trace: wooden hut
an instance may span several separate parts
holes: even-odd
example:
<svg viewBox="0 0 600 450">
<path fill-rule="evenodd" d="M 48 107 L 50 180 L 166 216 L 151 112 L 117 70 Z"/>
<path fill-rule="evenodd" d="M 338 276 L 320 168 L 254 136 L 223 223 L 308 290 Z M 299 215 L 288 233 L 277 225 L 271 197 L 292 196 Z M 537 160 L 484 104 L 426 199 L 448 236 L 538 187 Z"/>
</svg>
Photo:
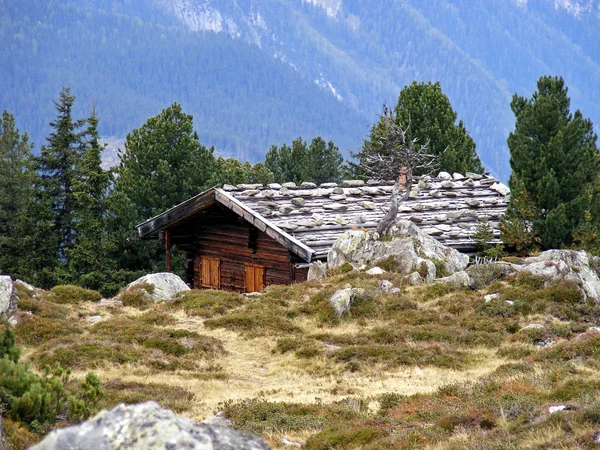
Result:
<svg viewBox="0 0 600 450">
<path fill-rule="evenodd" d="M 339 184 L 327 183 L 318 186 L 310 182 L 297 186 L 293 183 L 263 185 L 241 185 L 210 189 L 137 226 L 140 239 L 160 238 L 166 247 L 168 271 L 170 267 L 170 251 L 173 244 L 186 253 L 186 281 L 195 288 L 208 288 L 247 292 L 261 291 L 266 285 L 291 283 L 306 280 L 309 262 L 326 259 L 327 252 L 342 233 L 353 228 L 374 229 L 383 216 L 390 198 L 393 183 L 351 180 Z M 499 219 L 504 214 L 508 201 L 508 188 L 490 176 L 471 174 L 466 175 L 441 173 L 438 178 L 420 177 L 413 186 L 409 200 L 400 206 L 398 217 L 412 221 L 429 234 L 444 244 L 468 253 L 476 250 L 473 238 L 479 219 L 487 219 L 497 241 L 499 236 Z"/>
</svg>

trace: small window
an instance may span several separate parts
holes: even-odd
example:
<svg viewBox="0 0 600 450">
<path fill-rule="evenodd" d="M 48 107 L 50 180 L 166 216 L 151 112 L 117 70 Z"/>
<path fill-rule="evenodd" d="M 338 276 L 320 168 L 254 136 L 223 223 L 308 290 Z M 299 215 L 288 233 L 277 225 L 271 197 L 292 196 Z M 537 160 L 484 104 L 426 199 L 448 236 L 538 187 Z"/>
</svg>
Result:
<svg viewBox="0 0 600 450">
<path fill-rule="evenodd" d="M 256 292 L 262 292 L 264 288 L 264 282 L 265 270 L 263 266 L 247 265 L 245 267 L 245 285 L 247 293 Z"/>
<path fill-rule="evenodd" d="M 220 289 L 220 259 L 202 257 L 201 262 L 202 267 L 201 286 L 207 288 Z"/>
</svg>

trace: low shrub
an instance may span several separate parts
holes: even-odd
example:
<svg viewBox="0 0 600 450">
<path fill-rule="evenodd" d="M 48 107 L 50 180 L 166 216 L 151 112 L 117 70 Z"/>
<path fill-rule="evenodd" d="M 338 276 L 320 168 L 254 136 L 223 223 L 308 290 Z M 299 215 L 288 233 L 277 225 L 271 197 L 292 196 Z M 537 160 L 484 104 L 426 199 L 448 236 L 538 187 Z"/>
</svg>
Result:
<svg viewBox="0 0 600 450">
<path fill-rule="evenodd" d="M 48 299 L 53 302 L 61 304 L 75 304 L 83 302 L 96 302 L 101 300 L 102 296 L 99 292 L 86 289 L 78 286 L 70 285 L 60 285 L 52 288 L 48 295 Z"/>
<path fill-rule="evenodd" d="M 401 269 L 400 263 L 396 259 L 395 257 L 390 255 L 386 258 L 377 261 L 375 265 L 386 271 L 386 272 L 399 273 Z"/>
<path fill-rule="evenodd" d="M 391 409 L 396 408 L 402 404 L 402 403 L 406 402 L 409 397 L 408 396 L 393 392 L 388 393 L 384 393 L 377 396 L 376 399 L 379 403 L 380 410 L 385 411 Z"/>
<path fill-rule="evenodd" d="M 82 333 L 82 329 L 76 325 L 67 322 L 63 320 L 51 319 L 43 317 L 38 317 L 33 315 L 29 316 L 23 315 L 15 328 L 19 343 L 26 345 L 36 345 L 41 342 L 45 342 L 49 340 L 70 335 Z"/>
<path fill-rule="evenodd" d="M 139 285 L 134 287 L 127 290 L 121 294 L 121 300 L 124 306 L 128 306 L 137 308 L 142 309 L 146 308 L 153 303 L 151 295 L 153 290 L 153 286 L 149 285 Z"/>
<path fill-rule="evenodd" d="M 134 382 L 126 382 L 119 380 L 112 380 L 103 384 L 104 398 L 99 407 L 106 409 L 113 407 L 120 403 L 133 404 L 139 403 L 151 400 L 155 401 L 165 408 L 171 409 L 178 413 L 189 411 L 193 404 L 194 394 L 181 387 L 164 384 L 156 383 L 143 384 Z"/>
<path fill-rule="evenodd" d="M 214 290 L 191 290 L 179 295 L 169 306 L 176 308 L 183 308 L 188 315 L 209 318 L 226 314 L 229 311 L 243 305 L 245 300 L 240 294 Z"/>
</svg>

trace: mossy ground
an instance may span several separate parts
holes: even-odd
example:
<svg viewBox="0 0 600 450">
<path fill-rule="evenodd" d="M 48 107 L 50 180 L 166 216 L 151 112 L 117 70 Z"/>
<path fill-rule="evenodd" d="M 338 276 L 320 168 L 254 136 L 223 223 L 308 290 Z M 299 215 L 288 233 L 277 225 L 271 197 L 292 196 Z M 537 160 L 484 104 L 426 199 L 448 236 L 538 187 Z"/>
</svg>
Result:
<svg viewBox="0 0 600 450">
<path fill-rule="evenodd" d="M 283 436 L 310 449 L 397 448 L 461 449 L 562 448 L 596 448 L 591 436 L 600 429 L 600 334 L 588 331 L 600 318 L 599 306 L 582 300 L 575 286 L 568 283 L 550 283 L 528 276 L 492 281 L 477 291 L 457 290 L 446 285 L 404 286 L 401 275 L 389 274 L 374 277 L 351 271 L 326 280 L 269 288 L 257 299 L 216 291 L 192 291 L 171 302 L 128 307 L 117 301 L 75 301 L 58 304 L 47 294 L 21 300 L 17 338 L 33 368 L 41 369 L 44 364 L 58 362 L 80 376 L 91 368 L 101 377 L 106 395 L 101 406 L 107 408 L 121 402 L 136 402 L 151 399 L 192 419 L 202 419 L 223 409 L 237 427 L 261 434 L 277 449 Z M 327 302 L 331 294 L 347 284 L 364 289 L 350 313 L 338 319 Z M 379 280 L 389 279 L 403 292 L 394 295 L 377 290 Z M 548 407 L 566 403 L 570 410 L 549 415 Z M 101 321 L 91 324 L 88 317 L 100 315 Z M 483 298 L 486 294 L 499 294 L 487 303 Z M 534 323 L 543 327 L 522 329 Z"/>
</svg>

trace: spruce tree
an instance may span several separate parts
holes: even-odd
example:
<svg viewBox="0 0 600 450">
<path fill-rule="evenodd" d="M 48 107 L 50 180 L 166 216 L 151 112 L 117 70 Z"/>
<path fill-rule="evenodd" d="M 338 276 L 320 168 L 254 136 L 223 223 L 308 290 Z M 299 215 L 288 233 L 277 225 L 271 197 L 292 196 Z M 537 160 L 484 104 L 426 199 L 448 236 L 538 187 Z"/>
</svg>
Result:
<svg viewBox="0 0 600 450">
<path fill-rule="evenodd" d="M 453 109 L 449 99 L 443 92 L 440 83 L 419 83 L 415 82 L 401 90 L 395 110 L 396 123 L 406 132 L 407 139 L 423 145 L 427 144 L 431 154 L 438 156 L 438 165 L 440 169 L 451 173 L 456 172 L 463 173 L 468 172 L 483 173 L 483 166 L 476 152 L 476 146 L 461 120 L 456 124 L 457 114 Z M 386 135 L 385 124 L 381 120 L 372 127 L 370 136 L 364 143 L 361 150 L 354 155 L 358 160 L 358 165 L 354 164 L 355 170 L 364 176 L 364 172 L 361 168 L 369 154 L 382 152 L 380 141 Z M 424 171 L 420 170 L 414 175 L 422 175 Z"/>
<path fill-rule="evenodd" d="M 584 118 L 579 110 L 571 113 L 567 87 L 561 77 L 542 76 L 537 83 L 537 90 L 530 99 L 514 95 L 511 106 L 516 118 L 515 130 L 509 135 L 508 144 L 510 149 L 512 173 L 510 180 L 511 200 L 502 228 L 504 241 L 523 250 L 534 247 L 549 248 L 569 247 L 574 241 L 574 232 L 585 218 L 586 196 L 597 176 L 600 162 L 592 121 Z"/>
<path fill-rule="evenodd" d="M 31 149 L 34 145 L 29 142 L 27 133 L 21 134 L 16 126 L 14 116 L 7 111 L 3 111 L 0 123 L 0 273 L 9 274 L 15 276 L 19 274 L 19 261 L 27 250 L 24 246 L 23 236 L 20 232 L 23 221 L 27 214 L 27 208 L 32 195 L 32 188 L 33 178 Z"/>
<path fill-rule="evenodd" d="M 105 260 L 106 232 L 106 199 L 110 185 L 110 173 L 103 170 L 101 157 L 103 148 L 99 141 L 98 126 L 98 118 L 94 108 L 87 122 L 87 128 L 81 137 L 81 148 L 79 152 L 81 156 L 77 164 L 77 176 L 73 188 L 73 195 L 75 199 L 74 217 L 76 236 L 75 242 L 67 251 L 69 259 L 69 269 L 74 278 L 79 278 L 83 275 L 87 281 L 94 277 L 90 274 L 104 270 L 108 267 Z M 96 288 L 100 287 L 89 283 L 84 283 L 87 287 Z"/>
<path fill-rule="evenodd" d="M 47 144 L 42 147 L 37 166 L 40 178 L 39 200 L 49 209 L 53 226 L 53 236 L 48 236 L 49 241 L 44 246 L 46 250 L 55 253 L 57 262 L 65 262 L 65 250 L 73 245 L 75 238 L 75 228 L 74 217 L 76 200 L 73 191 L 77 178 L 77 165 L 81 155 L 80 134 L 80 129 L 84 121 L 73 119 L 72 112 L 75 96 L 71 94 L 70 87 L 65 87 L 60 94 L 59 100 L 54 102 L 57 110 L 57 118 L 51 124 L 53 130 L 47 140 Z M 55 249 L 51 249 L 51 244 L 55 245 Z"/>
</svg>

